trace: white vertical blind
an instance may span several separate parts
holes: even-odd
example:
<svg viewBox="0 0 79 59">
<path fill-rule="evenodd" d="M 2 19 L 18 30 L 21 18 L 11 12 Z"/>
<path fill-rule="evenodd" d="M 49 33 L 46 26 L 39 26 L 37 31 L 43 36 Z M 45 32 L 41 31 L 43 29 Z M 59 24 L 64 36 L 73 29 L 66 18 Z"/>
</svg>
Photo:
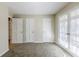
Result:
<svg viewBox="0 0 79 59">
<path fill-rule="evenodd" d="M 71 17 L 70 26 L 71 26 L 70 29 L 70 41 L 71 39 L 70 44 L 70 50 L 74 53 L 79 56 L 79 9 L 76 9 L 71 12 L 70 13 L 70 19 Z"/>
<path fill-rule="evenodd" d="M 59 39 L 59 44 L 60 44 L 66 48 L 68 48 L 68 38 L 67 34 L 68 28 L 68 22 L 67 15 L 62 15 L 59 20 L 60 24 L 59 25 L 60 29 L 59 32 L 60 32 L 59 36 L 60 34 Z"/>
<path fill-rule="evenodd" d="M 75 9 L 66 14 L 64 14 L 60 16 L 59 17 L 59 21 L 60 25 L 59 26 L 59 31 L 60 29 L 59 34 L 60 35 L 59 38 L 60 36 L 59 41 L 60 45 L 64 46 L 63 47 L 68 49 L 73 53 L 78 56 L 79 56 L 79 8 L 77 9 Z M 68 16 L 68 17 L 67 18 L 67 16 Z"/>
</svg>

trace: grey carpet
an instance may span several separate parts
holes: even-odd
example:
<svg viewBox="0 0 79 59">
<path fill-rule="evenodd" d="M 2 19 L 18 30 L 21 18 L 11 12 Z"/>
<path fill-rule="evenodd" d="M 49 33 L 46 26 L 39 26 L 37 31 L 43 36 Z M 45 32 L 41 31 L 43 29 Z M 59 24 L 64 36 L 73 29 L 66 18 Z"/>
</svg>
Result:
<svg viewBox="0 0 79 59">
<path fill-rule="evenodd" d="M 9 51 L 2 56 L 4 57 L 70 57 L 70 55 L 68 54 L 60 48 L 54 44 L 50 43 L 28 43 L 24 44 L 13 44 L 13 48 Z"/>
</svg>

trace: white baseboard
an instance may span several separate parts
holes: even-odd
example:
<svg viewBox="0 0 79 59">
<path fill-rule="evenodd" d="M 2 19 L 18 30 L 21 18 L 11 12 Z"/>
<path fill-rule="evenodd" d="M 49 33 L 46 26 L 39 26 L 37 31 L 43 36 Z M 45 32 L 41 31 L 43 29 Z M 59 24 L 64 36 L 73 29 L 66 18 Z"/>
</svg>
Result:
<svg viewBox="0 0 79 59">
<path fill-rule="evenodd" d="M 54 43 L 52 42 L 23 42 L 26 43 Z M 20 44 L 18 43 L 12 43 L 15 44 Z"/>
<path fill-rule="evenodd" d="M 0 57 L 5 54 L 5 53 L 9 51 L 9 49 L 5 50 L 2 54 L 1 52 Z"/>
<path fill-rule="evenodd" d="M 25 42 L 28 43 L 54 43 L 52 42 Z"/>
</svg>

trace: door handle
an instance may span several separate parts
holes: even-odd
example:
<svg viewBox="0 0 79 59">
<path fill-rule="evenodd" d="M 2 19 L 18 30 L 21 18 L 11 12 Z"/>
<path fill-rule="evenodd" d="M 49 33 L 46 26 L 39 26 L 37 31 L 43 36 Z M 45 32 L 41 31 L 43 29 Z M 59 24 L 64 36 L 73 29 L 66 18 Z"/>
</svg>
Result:
<svg viewBox="0 0 79 59">
<path fill-rule="evenodd" d="M 70 35 L 70 33 L 67 33 L 67 35 Z"/>
<path fill-rule="evenodd" d="M 33 31 L 32 33 L 34 33 Z"/>
<path fill-rule="evenodd" d="M 32 33 L 34 33 L 33 31 Z"/>
</svg>

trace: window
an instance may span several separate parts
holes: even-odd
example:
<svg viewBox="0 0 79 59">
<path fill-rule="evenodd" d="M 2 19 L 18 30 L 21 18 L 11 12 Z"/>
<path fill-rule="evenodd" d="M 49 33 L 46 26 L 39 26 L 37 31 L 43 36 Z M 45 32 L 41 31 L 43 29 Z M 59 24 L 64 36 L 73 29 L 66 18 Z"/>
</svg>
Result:
<svg viewBox="0 0 79 59">
<path fill-rule="evenodd" d="M 65 48 L 66 48 L 76 55 L 79 56 L 79 9 L 78 9 L 71 11 L 67 14 L 63 14 L 63 15 L 59 17 L 59 44 Z"/>
<path fill-rule="evenodd" d="M 59 44 L 60 44 L 66 48 L 68 48 L 68 39 L 67 41 L 68 36 L 67 38 L 68 25 L 67 15 L 63 15 L 62 17 L 61 15 L 59 22 L 60 22 L 59 27 L 60 25 L 60 29 L 59 33 L 60 31 L 59 38 Z"/>
<path fill-rule="evenodd" d="M 72 18 L 72 13 L 70 13 L 70 19 L 71 17 L 70 24 L 70 51 L 71 51 L 75 54 L 79 56 L 79 9 L 76 10 L 72 12 L 74 12 L 73 16 L 74 15 Z"/>
</svg>

